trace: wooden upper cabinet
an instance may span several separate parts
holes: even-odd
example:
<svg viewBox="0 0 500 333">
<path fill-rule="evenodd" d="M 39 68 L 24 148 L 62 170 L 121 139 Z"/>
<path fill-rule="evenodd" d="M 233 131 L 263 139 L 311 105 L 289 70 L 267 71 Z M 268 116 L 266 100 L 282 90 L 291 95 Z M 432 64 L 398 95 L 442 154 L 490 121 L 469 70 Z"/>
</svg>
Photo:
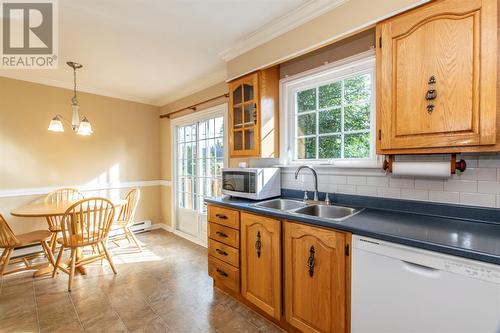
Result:
<svg viewBox="0 0 500 333">
<path fill-rule="evenodd" d="M 377 50 L 377 131 L 377 153 L 384 153 L 419 148 L 424 152 L 429 148 L 435 149 L 429 152 L 451 152 L 450 148 L 496 144 L 496 119 L 497 5 L 496 0 L 440 0 L 415 9 L 378 24 L 376 29 L 378 45 Z"/>
<path fill-rule="evenodd" d="M 289 323 L 303 332 L 334 332 L 339 333 L 347 331 L 346 324 L 346 261 L 345 253 L 346 237 L 344 233 L 294 223 L 286 222 L 284 226 L 284 246 L 285 306 L 286 319 Z"/>
<path fill-rule="evenodd" d="M 252 214 L 242 213 L 241 216 L 241 290 L 242 296 L 268 314 L 278 320 L 281 318 L 281 252 L 280 221 Z"/>
<path fill-rule="evenodd" d="M 230 100 L 229 111 L 229 144 L 231 157 L 263 157 L 274 158 L 278 157 L 279 145 L 279 124 L 278 120 L 279 90 L 279 68 L 277 66 L 253 73 L 229 83 L 229 95 Z"/>
</svg>

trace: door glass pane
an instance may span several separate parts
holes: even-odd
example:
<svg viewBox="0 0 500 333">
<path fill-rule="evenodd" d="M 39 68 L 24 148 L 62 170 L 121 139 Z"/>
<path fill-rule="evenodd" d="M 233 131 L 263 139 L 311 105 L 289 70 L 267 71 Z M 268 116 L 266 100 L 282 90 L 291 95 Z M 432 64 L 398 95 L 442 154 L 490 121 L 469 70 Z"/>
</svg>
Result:
<svg viewBox="0 0 500 333">
<path fill-rule="evenodd" d="M 240 107 L 234 107 L 233 110 L 233 125 L 235 128 L 240 127 L 241 127 L 243 122 L 242 115 L 242 108 Z"/>
<path fill-rule="evenodd" d="M 254 99 L 254 88 L 253 86 L 248 84 L 244 84 L 244 102 L 250 101 Z"/>
<path fill-rule="evenodd" d="M 224 164 L 224 117 L 216 117 L 193 124 L 177 128 L 177 135 L 178 139 L 177 150 L 177 182 L 176 180 L 178 206 L 187 209 L 193 210 L 199 213 L 204 213 L 206 208 L 203 202 L 204 198 L 221 194 L 220 186 L 221 170 Z"/>
<path fill-rule="evenodd" d="M 242 102 L 242 87 L 240 84 L 233 92 L 233 102 L 234 104 L 238 104 Z"/>
<path fill-rule="evenodd" d="M 244 133 L 245 138 L 245 142 L 244 146 L 246 150 L 250 150 L 254 149 L 254 130 L 252 129 L 246 129 Z"/>
<path fill-rule="evenodd" d="M 236 150 L 243 150 L 243 136 L 242 131 L 237 131 L 233 133 L 234 137 L 234 145 L 233 149 Z"/>
<path fill-rule="evenodd" d="M 254 103 L 249 103 L 251 104 L 245 104 L 244 109 L 244 120 L 245 126 L 253 126 L 254 124 L 255 116 L 254 118 L 255 112 L 255 107 Z"/>
</svg>

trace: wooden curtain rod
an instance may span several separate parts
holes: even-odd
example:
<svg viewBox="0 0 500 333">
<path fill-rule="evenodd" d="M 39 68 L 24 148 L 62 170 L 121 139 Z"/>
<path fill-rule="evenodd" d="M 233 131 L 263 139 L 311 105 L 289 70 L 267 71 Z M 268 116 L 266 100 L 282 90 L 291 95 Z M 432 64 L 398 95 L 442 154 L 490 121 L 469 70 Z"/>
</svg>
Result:
<svg viewBox="0 0 500 333">
<path fill-rule="evenodd" d="M 193 113 L 197 111 L 197 106 L 213 101 L 219 99 L 223 97 L 228 98 L 229 96 L 229 94 L 227 92 L 226 94 L 220 95 L 209 99 L 187 107 L 180 109 L 176 110 L 176 111 L 161 115 L 160 114 L 160 118 L 171 118 L 172 115 L 191 109 Z"/>
</svg>

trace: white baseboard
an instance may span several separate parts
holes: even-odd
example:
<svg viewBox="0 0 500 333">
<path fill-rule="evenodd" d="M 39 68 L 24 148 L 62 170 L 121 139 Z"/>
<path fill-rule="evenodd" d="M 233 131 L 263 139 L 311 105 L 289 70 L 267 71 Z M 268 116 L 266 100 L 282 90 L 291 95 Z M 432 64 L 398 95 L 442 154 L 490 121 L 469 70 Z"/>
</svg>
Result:
<svg viewBox="0 0 500 333">
<path fill-rule="evenodd" d="M 178 230 L 174 230 L 173 232 L 174 234 L 186 239 L 196 244 L 206 248 L 208 247 L 208 242 L 206 237 L 204 240 L 201 240 L 188 234 Z"/>
<path fill-rule="evenodd" d="M 172 227 L 172 226 L 162 223 L 157 223 L 152 225 L 151 224 L 150 230 L 162 229 L 168 232 L 172 232 L 173 233 L 174 231 Z"/>
</svg>

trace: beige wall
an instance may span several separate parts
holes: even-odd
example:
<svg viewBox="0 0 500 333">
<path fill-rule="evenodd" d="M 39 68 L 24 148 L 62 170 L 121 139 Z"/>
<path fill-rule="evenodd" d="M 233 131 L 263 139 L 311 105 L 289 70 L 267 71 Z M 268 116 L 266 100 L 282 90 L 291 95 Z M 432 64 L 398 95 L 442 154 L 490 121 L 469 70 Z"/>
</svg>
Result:
<svg viewBox="0 0 500 333">
<path fill-rule="evenodd" d="M 0 77 L 0 180 L 0 192 L 8 193 L 12 190 L 23 190 L 70 185 L 105 184 L 123 182 L 160 180 L 160 131 L 158 118 L 159 112 L 158 107 L 85 93 L 78 93 L 81 110 L 81 115 L 85 115 L 92 123 L 94 134 L 88 137 L 76 136 L 66 124 L 64 133 L 53 133 L 46 130 L 50 120 L 55 114 L 61 114 L 67 119 L 71 118 L 70 101 L 73 93 L 69 90 Z M 137 219 L 150 219 L 154 223 L 160 222 L 160 186 L 142 187 L 142 198 Z M 14 219 L 8 214 L 12 208 L 32 200 L 35 196 L 0 197 L 0 211 L 12 224 L 15 231 L 25 231 L 36 227 L 37 223 L 29 223 L 28 220 Z M 109 196 L 123 195 L 126 189 L 108 191 Z"/>
<path fill-rule="evenodd" d="M 425 2 L 427 0 L 350 0 L 344 4 L 300 26 L 229 61 L 227 65 L 228 79 L 232 79 L 261 68 L 280 63 L 304 54 L 363 30 L 373 26 L 376 21 Z"/>
</svg>

